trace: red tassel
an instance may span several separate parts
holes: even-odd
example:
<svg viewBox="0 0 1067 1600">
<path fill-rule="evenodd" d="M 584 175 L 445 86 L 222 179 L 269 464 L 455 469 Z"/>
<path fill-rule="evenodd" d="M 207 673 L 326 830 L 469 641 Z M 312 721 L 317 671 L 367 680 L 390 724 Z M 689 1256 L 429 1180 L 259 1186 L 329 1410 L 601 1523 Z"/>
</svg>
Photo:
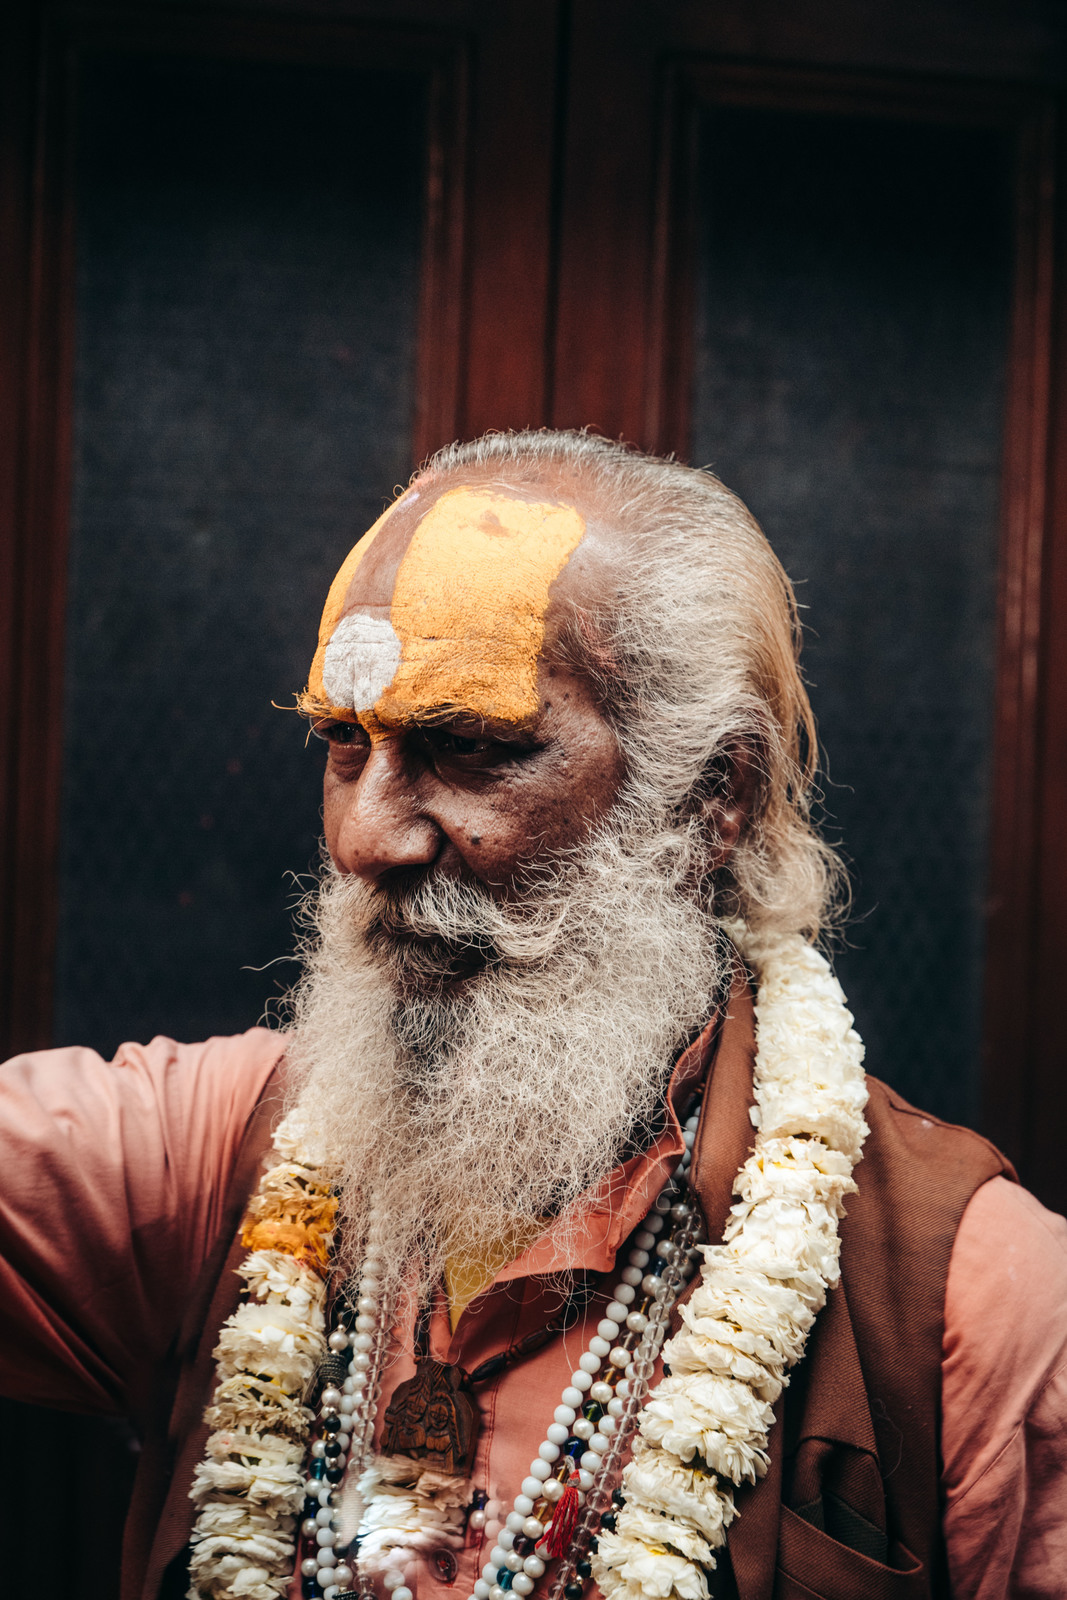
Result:
<svg viewBox="0 0 1067 1600">
<path fill-rule="evenodd" d="M 552 1520 L 547 1531 L 547 1546 L 550 1559 L 560 1559 L 566 1554 L 577 1523 L 580 1509 L 578 1490 L 568 1485 L 556 1505 Z"/>
</svg>

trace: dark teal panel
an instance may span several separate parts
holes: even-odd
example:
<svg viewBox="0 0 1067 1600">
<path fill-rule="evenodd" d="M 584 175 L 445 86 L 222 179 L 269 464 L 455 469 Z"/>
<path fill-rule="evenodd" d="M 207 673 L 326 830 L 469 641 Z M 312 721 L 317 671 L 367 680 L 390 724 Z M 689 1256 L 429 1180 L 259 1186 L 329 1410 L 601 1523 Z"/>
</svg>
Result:
<svg viewBox="0 0 1067 1600">
<path fill-rule="evenodd" d="M 990 131 L 854 118 L 724 109 L 706 116 L 700 157 L 701 246 L 692 458 L 713 468 L 751 505 L 797 585 L 807 633 L 805 664 L 829 762 L 826 803 L 831 833 L 841 834 L 855 870 L 856 914 L 837 965 L 868 1046 L 869 1067 L 931 1110 L 966 1121 L 975 1117 L 990 793 L 999 473 L 1010 282 L 1011 170 L 1008 138 Z"/>
<path fill-rule="evenodd" d="M 89 60 L 81 89 L 77 199 L 77 447 L 69 601 L 57 1038 L 107 1049 L 163 1030 L 187 1039 L 251 1025 L 293 968 L 253 971 L 290 950 L 291 873 L 306 873 L 318 854 L 320 756 L 305 749 L 302 724 L 277 709 L 304 683 L 326 586 L 348 547 L 381 510 L 383 493 L 409 473 L 425 136 L 425 81 L 417 75 L 273 64 L 118 57 Z"/>
</svg>

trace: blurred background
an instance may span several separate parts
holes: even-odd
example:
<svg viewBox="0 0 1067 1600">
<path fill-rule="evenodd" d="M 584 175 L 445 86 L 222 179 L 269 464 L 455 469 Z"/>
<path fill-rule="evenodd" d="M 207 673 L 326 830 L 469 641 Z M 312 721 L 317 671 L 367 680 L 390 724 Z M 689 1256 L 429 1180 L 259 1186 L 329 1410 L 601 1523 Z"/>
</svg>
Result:
<svg viewBox="0 0 1067 1600">
<path fill-rule="evenodd" d="M 1046 0 L 289 0 L 115 5 L 11 2 L 5 10 L 0 319 L 2 906 L 4 1052 L 52 1043 L 114 1047 L 161 1032 L 189 1040 L 254 1025 L 291 981 L 291 905 L 317 863 L 321 759 L 286 706 L 304 682 L 327 584 L 347 550 L 428 450 L 494 426 L 585 425 L 714 468 L 758 516 L 796 585 L 807 634 L 804 662 L 826 752 L 822 817 L 853 868 L 856 910 L 836 962 L 875 1072 L 932 1112 L 989 1132 L 1048 1205 L 1066 1207 L 1063 968 L 1067 957 L 1067 633 L 1067 505 L 1060 107 L 1067 55 L 1065 8 Z M 81 1481 L 66 1572 L 92 1597 L 115 1593 L 114 1534 L 130 1447 L 121 1435 L 72 1422 Z M 10 1407 L 9 1505 L 41 1438 L 40 1418 Z"/>
</svg>

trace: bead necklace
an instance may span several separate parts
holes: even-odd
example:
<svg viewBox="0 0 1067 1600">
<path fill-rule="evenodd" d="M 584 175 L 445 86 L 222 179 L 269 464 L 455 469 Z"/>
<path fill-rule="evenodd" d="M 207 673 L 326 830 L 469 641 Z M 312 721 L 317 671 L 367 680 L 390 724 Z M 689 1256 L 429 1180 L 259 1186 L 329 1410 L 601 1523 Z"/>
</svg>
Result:
<svg viewBox="0 0 1067 1600">
<path fill-rule="evenodd" d="M 678 1294 L 694 1270 L 700 1217 L 688 1201 L 688 1173 L 699 1114 L 698 1107 L 687 1118 L 682 1159 L 635 1234 L 625 1268 L 562 1397 L 469 1600 L 504 1600 L 507 1592 L 529 1597 L 552 1559 L 559 1561 L 548 1600 L 579 1600 L 590 1571 L 586 1556 L 600 1527 L 610 1528 L 612 1495 Z M 374 1600 L 371 1576 L 337 1555 L 340 1540 L 338 1492 L 347 1471 L 363 1470 L 370 1455 L 380 1395 L 382 1364 L 391 1318 L 380 1294 L 382 1252 L 374 1212 L 354 1311 L 342 1295 L 319 1376 L 323 1384 L 301 1527 L 305 1553 L 300 1565 L 305 1600 Z M 381 1579 L 392 1600 L 414 1600 L 400 1566 L 410 1553 L 402 1546 Z M 473 1496 L 470 1525 L 484 1526 L 484 1492 Z M 540 1333 L 520 1344 L 530 1350 L 544 1342 Z M 452 1518 L 452 1532 L 462 1532 L 463 1512 Z"/>
</svg>

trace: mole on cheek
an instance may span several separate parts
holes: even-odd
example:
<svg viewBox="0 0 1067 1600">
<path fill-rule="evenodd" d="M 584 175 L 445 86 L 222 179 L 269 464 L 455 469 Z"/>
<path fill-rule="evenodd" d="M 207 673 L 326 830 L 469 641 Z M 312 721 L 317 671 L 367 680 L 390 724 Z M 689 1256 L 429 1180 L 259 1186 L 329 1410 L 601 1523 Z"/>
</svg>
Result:
<svg viewBox="0 0 1067 1600">
<path fill-rule="evenodd" d="M 474 846 L 479 846 L 481 842 L 481 836 L 476 834 L 470 834 L 470 843 Z"/>
</svg>

